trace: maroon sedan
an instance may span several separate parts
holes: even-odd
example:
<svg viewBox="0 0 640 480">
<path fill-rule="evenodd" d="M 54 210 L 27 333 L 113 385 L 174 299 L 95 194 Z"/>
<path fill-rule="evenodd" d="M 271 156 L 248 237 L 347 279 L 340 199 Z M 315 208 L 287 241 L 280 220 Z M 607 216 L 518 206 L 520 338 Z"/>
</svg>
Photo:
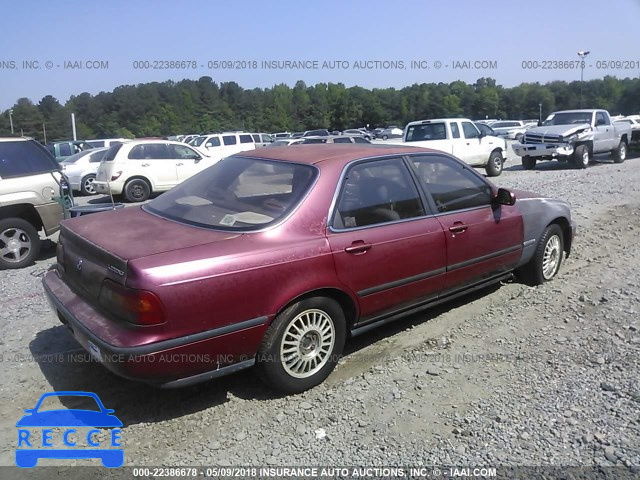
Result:
<svg viewBox="0 0 640 480">
<path fill-rule="evenodd" d="M 412 147 L 364 145 L 304 145 L 300 147 L 261 149 L 228 157 L 143 206 L 80 217 L 63 222 L 57 252 L 57 265 L 43 277 L 44 289 L 60 320 L 67 325 L 79 343 L 106 367 L 121 376 L 168 387 L 187 385 L 256 365 L 268 385 L 287 392 L 299 392 L 321 383 L 336 365 L 347 337 L 511 277 L 514 271 L 531 284 L 542 283 L 555 276 L 565 253 L 569 253 L 575 229 L 568 205 L 562 201 L 497 188 L 467 165 L 445 153 Z"/>
</svg>

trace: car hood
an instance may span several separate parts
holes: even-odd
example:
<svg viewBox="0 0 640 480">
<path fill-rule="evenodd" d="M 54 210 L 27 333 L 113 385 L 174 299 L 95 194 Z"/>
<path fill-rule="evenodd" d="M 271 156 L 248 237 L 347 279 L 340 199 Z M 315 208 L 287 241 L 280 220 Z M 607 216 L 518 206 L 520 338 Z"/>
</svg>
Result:
<svg viewBox="0 0 640 480">
<path fill-rule="evenodd" d="M 204 244 L 214 243 L 235 238 L 242 234 L 234 232 L 217 231 L 194 227 L 171 221 L 145 211 L 139 206 L 135 206 L 116 210 L 81 216 L 63 221 L 63 230 L 69 230 L 85 240 L 124 260 L 129 260 Z"/>
<path fill-rule="evenodd" d="M 550 135 L 560 135 L 565 136 L 580 132 L 591 128 L 589 124 L 585 123 L 583 124 L 563 125 L 545 126 L 537 127 L 527 130 L 527 134 Z"/>
</svg>

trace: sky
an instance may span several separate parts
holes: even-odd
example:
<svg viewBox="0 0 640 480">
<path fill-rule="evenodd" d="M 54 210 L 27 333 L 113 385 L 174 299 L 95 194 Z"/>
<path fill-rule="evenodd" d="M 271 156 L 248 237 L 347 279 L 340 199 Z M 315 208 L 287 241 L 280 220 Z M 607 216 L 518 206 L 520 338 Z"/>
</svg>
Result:
<svg viewBox="0 0 640 480">
<path fill-rule="evenodd" d="M 640 76 L 640 0 L 459 0 L 452 2 L 440 0 L 367 0 L 276 1 L 132 0 L 78 1 L 0 0 L 0 111 L 6 110 L 23 96 L 37 103 L 43 96 L 52 95 L 63 103 L 72 95 L 88 92 L 93 95 L 124 85 L 209 76 L 217 82 L 234 81 L 244 88 L 268 88 L 279 83 L 294 85 L 299 79 L 310 85 L 325 81 L 372 88 L 399 88 L 416 83 L 464 81 L 471 83 L 481 77 L 492 77 L 507 88 L 525 82 L 570 81 L 581 80 L 577 51 L 588 50 L 583 74 L 586 80 L 612 75 L 620 78 Z M 268 69 L 263 61 L 304 61 L 310 69 L 294 68 L 280 64 Z"/>
</svg>

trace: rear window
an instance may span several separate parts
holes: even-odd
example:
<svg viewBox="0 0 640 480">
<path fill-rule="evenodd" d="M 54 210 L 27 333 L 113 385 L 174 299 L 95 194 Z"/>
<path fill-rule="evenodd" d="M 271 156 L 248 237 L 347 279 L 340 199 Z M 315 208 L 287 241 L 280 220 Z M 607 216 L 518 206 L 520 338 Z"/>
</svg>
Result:
<svg viewBox="0 0 640 480">
<path fill-rule="evenodd" d="M 119 142 L 119 144 L 112 145 L 107 151 L 102 160 L 106 162 L 107 161 L 113 161 L 115 158 L 118 152 L 121 148 L 123 144 Z"/>
<path fill-rule="evenodd" d="M 297 206 L 311 186 L 317 175 L 317 168 L 307 165 L 233 156 L 222 160 L 153 200 L 143 208 L 150 212 L 172 220 L 191 225 L 231 231 L 249 231 L 259 229 L 272 224 L 283 218 Z"/>
<path fill-rule="evenodd" d="M 253 143 L 254 141 L 251 135 L 247 134 L 245 135 L 240 135 L 240 143 Z"/>
<path fill-rule="evenodd" d="M 446 127 L 445 123 L 430 123 L 426 124 L 412 125 L 408 127 L 407 133 L 405 141 L 409 142 L 415 141 L 446 140 Z"/>
<path fill-rule="evenodd" d="M 0 178 L 12 178 L 55 171 L 60 171 L 60 166 L 44 147 L 38 144 L 34 141 L 10 141 L 6 142 L 0 142 Z"/>
<path fill-rule="evenodd" d="M 234 135 L 230 135 L 232 136 L 223 136 L 223 141 L 224 145 L 235 145 L 237 142 L 236 136 Z"/>
</svg>

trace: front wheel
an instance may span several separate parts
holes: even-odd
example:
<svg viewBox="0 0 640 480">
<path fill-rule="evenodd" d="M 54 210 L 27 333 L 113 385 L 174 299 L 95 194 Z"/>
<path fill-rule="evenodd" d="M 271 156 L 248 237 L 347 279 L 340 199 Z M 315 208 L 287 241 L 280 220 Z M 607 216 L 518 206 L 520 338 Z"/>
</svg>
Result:
<svg viewBox="0 0 640 480">
<path fill-rule="evenodd" d="M 579 145 L 575 150 L 573 154 L 573 164 L 576 168 L 581 169 L 587 168 L 587 167 L 591 161 L 591 157 L 590 152 L 588 146 L 584 145 Z"/>
<path fill-rule="evenodd" d="M 149 198 L 151 191 L 149 184 L 145 180 L 139 179 L 132 179 L 127 182 L 124 187 L 124 193 L 125 197 L 128 201 L 133 203 L 146 201 Z"/>
<path fill-rule="evenodd" d="M 382 139 L 386 141 L 388 138 L 388 136 L 387 135 L 383 135 L 382 138 Z"/>
<path fill-rule="evenodd" d="M 486 172 L 489 177 L 494 177 L 498 176 L 502 173 L 504 160 L 501 152 L 495 151 L 491 153 L 489 158 L 488 163 L 486 167 Z"/>
<path fill-rule="evenodd" d="M 92 195 L 96 195 L 96 191 L 94 183 L 96 176 L 92 174 L 83 178 L 81 182 L 81 193 L 86 196 Z"/>
<path fill-rule="evenodd" d="M 25 267 L 33 263 L 39 254 L 41 244 L 39 236 L 37 231 L 33 225 L 27 221 L 20 218 L 9 218 L 0 221 L 0 268 L 9 269 L 17 269 Z"/>
<path fill-rule="evenodd" d="M 333 370 L 343 350 L 346 334 L 346 321 L 341 307 L 335 300 L 323 297 L 312 297 L 295 303 L 278 315 L 267 331 L 259 348 L 256 360 L 256 366 L 263 381 L 272 388 L 288 393 L 299 393 L 314 387 L 324 381 Z"/>
<path fill-rule="evenodd" d="M 562 230 L 558 224 L 551 224 L 545 229 L 532 258 L 527 264 L 520 269 L 518 273 L 526 283 L 533 286 L 541 284 L 551 280 L 557 273 L 561 265 L 564 253 L 563 235 Z"/>
<path fill-rule="evenodd" d="M 623 141 L 621 141 L 617 148 L 612 152 L 612 156 L 615 163 L 623 163 L 626 158 L 627 148 L 627 144 Z"/>
<path fill-rule="evenodd" d="M 522 163 L 523 169 L 527 170 L 531 170 L 535 168 L 536 164 L 536 159 L 529 156 L 526 156 L 522 157 Z"/>
</svg>

